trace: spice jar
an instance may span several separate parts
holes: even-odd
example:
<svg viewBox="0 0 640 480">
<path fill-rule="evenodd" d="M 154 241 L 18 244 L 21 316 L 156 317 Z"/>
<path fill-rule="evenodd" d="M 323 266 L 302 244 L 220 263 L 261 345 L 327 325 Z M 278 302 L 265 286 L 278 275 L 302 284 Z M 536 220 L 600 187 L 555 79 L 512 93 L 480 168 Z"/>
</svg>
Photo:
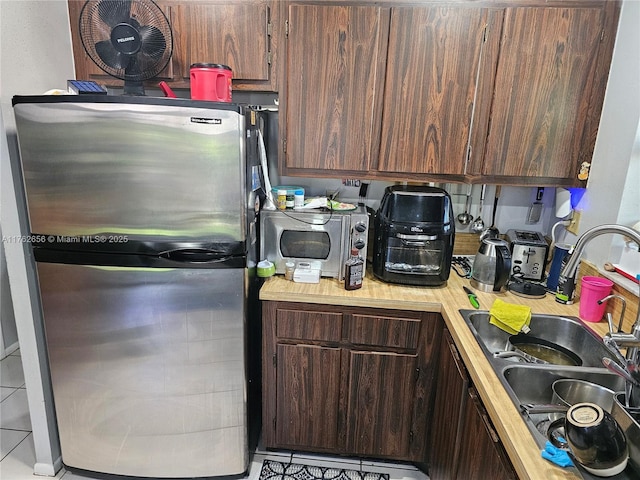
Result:
<svg viewBox="0 0 640 480">
<path fill-rule="evenodd" d="M 293 281 L 295 267 L 295 263 L 293 262 L 286 262 L 285 265 L 285 279 L 288 280 Z"/>
<path fill-rule="evenodd" d="M 285 190 L 278 190 L 277 193 L 277 206 L 279 210 L 285 210 L 287 207 L 286 203 L 287 199 L 287 191 Z"/>
</svg>

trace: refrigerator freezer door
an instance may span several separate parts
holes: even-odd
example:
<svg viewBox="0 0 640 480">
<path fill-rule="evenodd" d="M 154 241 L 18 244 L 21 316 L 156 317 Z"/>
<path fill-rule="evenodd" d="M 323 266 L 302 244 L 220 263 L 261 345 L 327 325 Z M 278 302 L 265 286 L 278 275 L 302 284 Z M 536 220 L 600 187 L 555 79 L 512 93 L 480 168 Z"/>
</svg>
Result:
<svg viewBox="0 0 640 480">
<path fill-rule="evenodd" d="M 156 478 L 233 475 L 245 472 L 248 466 L 246 430 L 245 317 L 246 269 L 205 270 L 191 269 L 145 269 L 37 263 L 54 395 L 64 465 L 97 472 Z"/>
<path fill-rule="evenodd" d="M 71 101 L 65 96 L 63 100 L 17 103 L 14 109 L 32 232 L 56 238 L 67 236 L 81 239 L 106 234 L 105 244 L 112 249 L 118 242 L 126 250 L 127 244 L 147 241 L 158 242 L 225 243 L 244 242 L 247 236 L 246 225 L 245 115 L 238 106 L 217 107 L 211 102 L 194 103 L 147 99 L 145 103 L 117 103 L 108 98 L 98 101 Z"/>
</svg>

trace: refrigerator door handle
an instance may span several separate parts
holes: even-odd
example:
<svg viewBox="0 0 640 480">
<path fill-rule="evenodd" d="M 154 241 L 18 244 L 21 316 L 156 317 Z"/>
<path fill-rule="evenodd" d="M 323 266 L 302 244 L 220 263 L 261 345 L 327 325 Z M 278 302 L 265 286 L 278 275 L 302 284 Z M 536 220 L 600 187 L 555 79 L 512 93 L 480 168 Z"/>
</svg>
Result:
<svg viewBox="0 0 640 480">
<path fill-rule="evenodd" d="M 190 249 L 179 249 L 167 251 L 160 253 L 159 256 L 166 259 L 179 262 L 198 263 L 221 263 L 230 259 L 230 256 L 221 256 L 221 252 L 213 250 L 196 248 L 192 248 Z"/>
</svg>

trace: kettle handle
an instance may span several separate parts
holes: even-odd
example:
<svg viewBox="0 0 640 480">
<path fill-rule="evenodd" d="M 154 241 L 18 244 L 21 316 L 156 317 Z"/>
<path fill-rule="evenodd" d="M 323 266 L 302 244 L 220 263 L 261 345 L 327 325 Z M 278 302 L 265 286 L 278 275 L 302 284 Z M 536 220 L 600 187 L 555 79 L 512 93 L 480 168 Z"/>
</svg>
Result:
<svg viewBox="0 0 640 480">
<path fill-rule="evenodd" d="M 495 249 L 497 254 L 496 259 L 496 277 L 494 283 L 493 291 L 500 291 L 503 285 L 505 285 L 509 278 L 511 270 L 511 255 L 507 246 L 503 245 L 496 245 Z"/>
</svg>

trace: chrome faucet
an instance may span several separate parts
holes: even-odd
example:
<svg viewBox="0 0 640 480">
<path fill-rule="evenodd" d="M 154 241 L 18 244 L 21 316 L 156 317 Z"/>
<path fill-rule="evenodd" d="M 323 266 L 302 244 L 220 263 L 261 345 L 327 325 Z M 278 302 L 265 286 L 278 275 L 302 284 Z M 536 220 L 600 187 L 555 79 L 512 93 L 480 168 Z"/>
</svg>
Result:
<svg viewBox="0 0 640 480">
<path fill-rule="evenodd" d="M 556 296 L 556 301 L 563 303 L 572 303 L 575 286 L 575 278 L 580 258 L 585 247 L 592 239 L 605 234 L 618 234 L 629 237 L 640 246 L 640 232 L 625 226 L 614 224 L 606 224 L 598 226 L 592 228 L 580 236 L 575 246 L 570 250 L 567 261 L 560 273 Z M 627 347 L 626 358 L 638 364 L 638 355 L 640 344 L 640 301 L 639 303 L 638 313 L 630 333 L 616 332 L 610 331 L 608 335 L 619 347 Z"/>
</svg>

